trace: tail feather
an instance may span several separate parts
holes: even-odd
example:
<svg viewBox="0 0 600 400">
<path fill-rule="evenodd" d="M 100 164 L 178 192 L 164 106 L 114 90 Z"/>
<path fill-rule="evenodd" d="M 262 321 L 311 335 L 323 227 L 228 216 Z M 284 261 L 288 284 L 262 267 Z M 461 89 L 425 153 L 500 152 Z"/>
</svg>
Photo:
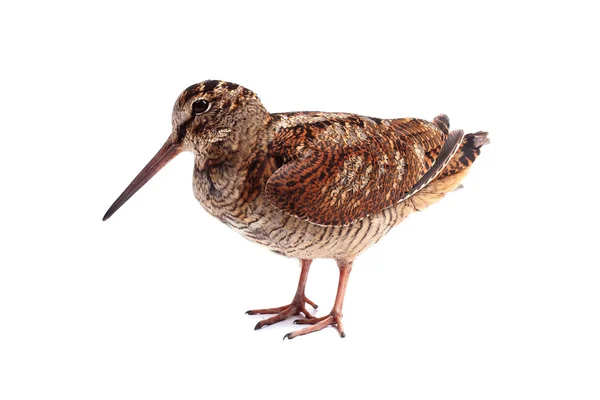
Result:
<svg viewBox="0 0 600 400">
<path fill-rule="evenodd" d="M 469 136 L 473 136 L 473 142 L 474 146 L 480 148 L 486 144 L 490 144 L 490 140 L 488 136 L 488 132 L 484 132 L 480 131 L 472 134 L 468 134 L 467 137 Z"/>
<path fill-rule="evenodd" d="M 464 136 L 458 149 L 448 164 L 437 177 L 414 196 L 410 198 L 416 211 L 420 211 L 437 202 L 450 192 L 462 188 L 461 182 L 468 172 L 469 168 L 480 154 L 481 147 L 489 143 L 488 132 L 476 132 Z M 434 121 L 440 130 L 448 129 L 449 125 L 448 118 L 444 115 L 439 115 Z"/>
<path fill-rule="evenodd" d="M 487 132 L 478 132 L 465 135 L 461 144 L 458 150 L 450 162 L 439 176 L 441 178 L 451 175 L 471 166 L 477 157 L 479 156 L 481 147 L 490 143 Z"/>
</svg>

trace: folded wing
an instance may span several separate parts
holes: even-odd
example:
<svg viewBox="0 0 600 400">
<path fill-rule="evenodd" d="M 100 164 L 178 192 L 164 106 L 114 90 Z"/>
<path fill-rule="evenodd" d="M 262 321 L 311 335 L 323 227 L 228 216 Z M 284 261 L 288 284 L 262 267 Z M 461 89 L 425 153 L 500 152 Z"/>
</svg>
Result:
<svg viewBox="0 0 600 400">
<path fill-rule="evenodd" d="M 341 226 L 348 225 L 407 199 L 424 187 L 440 173 L 450 160 L 461 142 L 463 135 L 462 131 L 447 133 L 447 129 L 436 120 L 432 123 L 422 120 L 410 118 L 391 120 L 381 120 L 349 115 L 309 124 L 302 124 L 281 128 L 269 150 L 272 156 L 283 160 L 283 165 L 268 179 L 265 190 L 266 197 L 271 203 L 285 212 L 315 224 L 327 226 Z"/>
</svg>

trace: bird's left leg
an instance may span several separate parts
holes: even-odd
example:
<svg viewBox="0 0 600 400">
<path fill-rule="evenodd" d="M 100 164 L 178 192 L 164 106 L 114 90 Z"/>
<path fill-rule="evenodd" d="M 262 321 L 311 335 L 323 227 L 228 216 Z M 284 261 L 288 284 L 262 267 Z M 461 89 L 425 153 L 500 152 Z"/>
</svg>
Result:
<svg viewBox="0 0 600 400">
<path fill-rule="evenodd" d="M 319 307 L 305 296 L 305 288 L 309 270 L 312 260 L 303 260 L 301 262 L 301 273 L 296 293 L 291 303 L 281 307 L 262 309 L 250 310 L 245 313 L 250 315 L 261 314 L 276 314 L 274 316 L 258 322 L 255 327 L 255 330 L 259 329 L 265 326 L 270 325 L 284 320 L 292 316 L 299 315 L 301 312 L 306 318 L 310 318 L 313 316 L 305 309 L 305 303 L 307 303 L 315 309 Z"/>
</svg>

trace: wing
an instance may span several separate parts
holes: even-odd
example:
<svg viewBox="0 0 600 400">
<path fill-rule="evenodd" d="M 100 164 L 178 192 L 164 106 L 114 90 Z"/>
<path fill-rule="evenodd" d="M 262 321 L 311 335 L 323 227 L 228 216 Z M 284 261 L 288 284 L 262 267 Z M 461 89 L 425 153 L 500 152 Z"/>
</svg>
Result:
<svg viewBox="0 0 600 400">
<path fill-rule="evenodd" d="M 280 129 L 270 147 L 271 156 L 280 158 L 284 163 L 267 181 L 265 192 L 267 198 L 271 203 L 285 212 L 319 225 L 330 226 L 348 225 L 407 199 L 434 179 L 447 164 L 456 150 L 462 138 L 462 132 L 456 131 L 449 134 L 439 124 L 417 119 L 378 120 L 352 115 L 344 115 Z"/>
</svg>

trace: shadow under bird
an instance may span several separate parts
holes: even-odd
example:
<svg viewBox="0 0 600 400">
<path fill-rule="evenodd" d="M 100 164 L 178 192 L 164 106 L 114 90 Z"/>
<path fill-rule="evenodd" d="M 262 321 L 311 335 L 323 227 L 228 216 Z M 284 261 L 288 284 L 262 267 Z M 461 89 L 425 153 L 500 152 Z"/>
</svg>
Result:
<svg viewBox="0 0 600 400">
<path fill-rule="evenodd" d="M 255 330 L 303 313 L 295 323 L 309 326 L 283 336 L 290 339 L 334 325 L 343 338 L 342 307 L 349 275 L 356 257 L 381 238 L 410 214 L 424 209 L 459 187 L 483 145 L 489 143 L 486 131 L 464 135 L 462 130 L 449 131 L 449 118 L 442 113 L 430 122 L 416 118 L 380 119 L 345 113 L 309 112 L 269 113 L 252 91 L 234 83 L 210 80 L 189 87 L 177 98 L 172 115 L 172 132 L 163 146 L 107 211 L 103 220 L 110 217 L 169 161 L 183 151 L 191 151 L 194 155 L 193 191 L 196 198 L 208 212 L 248 239 L 280 254 L 300 259 L 301 271 L 297 290 L 290 304 L 274 308 L 251 310 L 247 314 L 275 314 L 256 325 Z M 336 298 L 331 313 L 318 318 L 311 315 L 306 306 L 318 307 L 304 294 L 311 261 L 317 258 L 334 258 L 339 268 L 339 280 Z"/>
</svg>

